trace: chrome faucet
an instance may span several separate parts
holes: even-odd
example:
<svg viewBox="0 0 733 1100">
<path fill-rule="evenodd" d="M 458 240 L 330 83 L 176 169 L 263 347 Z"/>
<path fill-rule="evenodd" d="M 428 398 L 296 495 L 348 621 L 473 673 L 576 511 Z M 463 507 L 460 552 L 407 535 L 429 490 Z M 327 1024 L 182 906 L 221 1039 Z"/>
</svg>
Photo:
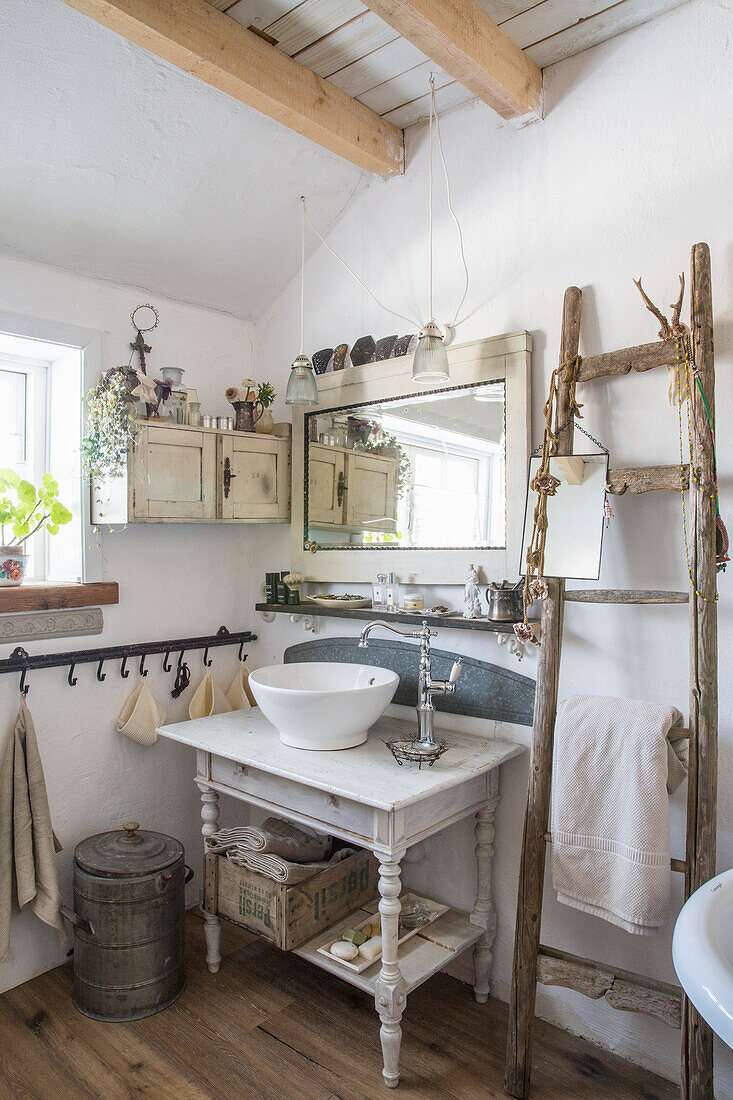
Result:
<svg viewBox="0 0 733 1100">
<path fill-rule="evenodd" d="M 440 747 L 434 738 L 434 718 L 435 710 L 432 700 L 434 695 L 451 694 L 455 692 L 455 683 L 461 673 L 463 662 L 462 657 L 454 662 L 448 680 L 433 680 L 431 674 L 431 662 L 430 639 L 437 636 L 438 631 L 429 629 L 428 623 L 424 621 L 420 630 L 411 630 L 383 620 L 372 620 L 366 624 L 361 632 L 359 648 L 367 648 L 369 634 L 374 628 L 379 626 L 405 637 L 420 639 L 420 654 L 417 715 L 418 719 L 418 739 L 415 748 L 428 754 L 434 754 Z"/>
</svg>

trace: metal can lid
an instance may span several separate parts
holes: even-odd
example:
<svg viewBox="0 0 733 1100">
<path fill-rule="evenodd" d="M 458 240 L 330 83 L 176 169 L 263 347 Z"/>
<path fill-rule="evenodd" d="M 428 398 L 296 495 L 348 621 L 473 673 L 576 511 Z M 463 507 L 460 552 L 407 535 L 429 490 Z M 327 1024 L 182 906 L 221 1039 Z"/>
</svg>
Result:
<svg viewBox="0 0 733 1100">
<path fill-rule="evenodd" d="M 122 829 L 94 835 L 80 842 L 75 848 L 75 861 L 80 868 L 91 874 L 113 878 L 135 877 L 160 871 L 182 858 L 185 851 L 179 841 L 172 837 L 156 832 L 141 830 L 137 822 L 129 822 Z"/>
</svg>

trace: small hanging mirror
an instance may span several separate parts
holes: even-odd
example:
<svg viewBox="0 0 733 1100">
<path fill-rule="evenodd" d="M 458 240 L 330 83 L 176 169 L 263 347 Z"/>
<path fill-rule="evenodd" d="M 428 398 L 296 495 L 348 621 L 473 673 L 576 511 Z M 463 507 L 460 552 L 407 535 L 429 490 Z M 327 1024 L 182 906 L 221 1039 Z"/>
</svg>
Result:
<svg viewBox="0 0 733 1100">
<path fill-rule="evenodd" d="M 550 458 L 550 473 L 559 483 L 554 494 L 547 498 L 547 528 L 543 576 L 569 579 L 598 580 L 600 573 L 601 553 L 604 522 L 604 508 L 608 469 L 608 454 L 594 454 Z M 520 573 L 525 574 L 527 547 L 532 535 L 534 505 L 537 498 L 535 492 L 528 490 L 520 566 Z M 534 478 L 540 466 L 541 456 L 533 456 L 530 461 L 529 482 Z"/>
</svg>

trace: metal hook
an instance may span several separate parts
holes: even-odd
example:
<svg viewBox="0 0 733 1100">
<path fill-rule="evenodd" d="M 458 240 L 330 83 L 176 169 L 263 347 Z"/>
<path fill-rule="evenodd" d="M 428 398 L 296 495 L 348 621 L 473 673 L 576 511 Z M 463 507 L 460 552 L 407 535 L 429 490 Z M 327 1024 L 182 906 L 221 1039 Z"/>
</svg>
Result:
<svg viewBox="0 0 733 1100">
<path fill-rule="evenodd" d="M 212 659 L 208 658 L 209 648 L 210 647 L 206 646 L 204 651 L 203 658 L 203 662 L 204 666 L 209 667 L 212 665 Z"/>
<path fill-rule="evenodd" d="M 72 662 L 70 666 L 67 678 L 68 685 L 74 687 L 78 682 L 78 678 L 74 676 L 75 662 Z"/>
<path fill-rule="evenodd" d="M 141 677 L 148 676 L 148 670 L 144 667 L 147 655 L 143 654 L 140 661 L 139 669 L 139 673 Z"/>
<path fill-rule="evenodd" d="M 123 658 L 120 670 L 120 674 L 123 679 L 128 678 L 130 674 L 130 670 L 126 668 L 127 658 L 126 654 Z"/>
<path fill-rule="evenodd" d="M 239 646 L 238 655 L 238 661 L 241 663 L 247 659 L 247 654 L 243 654 L 244 642 L 241 642 Z"/>
<path fill-rule="evenodd" d="M 104 662 L 104 657 L 99 662 L 97 670 L 97 679 L 100 683 L 106 679 L 106 674 L 102 670 Z"/>
<path fill-rule="evenodd" d="M 19 687 L 20 694 L 25 697 L 29 691 L 29 686 L 25 682 L 26 674 L 27 670 L 25 668 L 22 670 L 21 677 Z"/>
<path fill-rule="evenodd" d="M 177 670 L 180 672 L 183 661 L 185 650 L 181 650 L 177 663 Z"/>
<path fill-rule="evenodd" d="M 170 652 L 168 649 L 165 654 L 162 667 L 164 672 L 171 672 L 172 667 L 169 663 Z"/>
</svg>

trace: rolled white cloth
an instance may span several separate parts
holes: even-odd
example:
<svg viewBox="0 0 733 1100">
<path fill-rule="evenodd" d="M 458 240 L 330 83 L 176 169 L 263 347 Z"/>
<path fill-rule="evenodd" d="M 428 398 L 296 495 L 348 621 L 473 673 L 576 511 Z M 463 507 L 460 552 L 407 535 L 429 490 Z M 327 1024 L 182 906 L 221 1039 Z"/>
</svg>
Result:
<svg viewBox="0 0 733 1100">
<path fill-rule="evenodd" d="M 552 806 L 552 875 L 559 902 L 595 915 L 635 934 L 653 934 L 666 922 L 670 887 L 670 834 L 669 795 L 682 783 L 687 773 L 688 741 L 674 737 L 674 727 L 682 722 L 677 708 L 621 698 L 574 696 L 567 699 L 558 714 L 555 731 Z"/>
<path fill-rule="evenodd" d="M 226 858 L 234 863 L 260 873 L 280 883 L 287 884 L 302 882 L 354 854 L 355 849 L 347 848 L 340 849 L 328 860 L 300 863 L 294 863 L 272 854 L 252 852 L 235 845 L 226 851 Z"/>
<path fill-rule="evenodd" d="M 308 863 L 324 860 L 332 848 L 332 838 L 305 831 L 289 822 L 275 817 L 268 817 L 260 827 L 252 826 L 219 830 L 206 839 L 207 850 L 219 853 L 227 852 L 236 847 L 239 854 L 256 853 L 275 855 L 292 863 Z"/>
</svg>

